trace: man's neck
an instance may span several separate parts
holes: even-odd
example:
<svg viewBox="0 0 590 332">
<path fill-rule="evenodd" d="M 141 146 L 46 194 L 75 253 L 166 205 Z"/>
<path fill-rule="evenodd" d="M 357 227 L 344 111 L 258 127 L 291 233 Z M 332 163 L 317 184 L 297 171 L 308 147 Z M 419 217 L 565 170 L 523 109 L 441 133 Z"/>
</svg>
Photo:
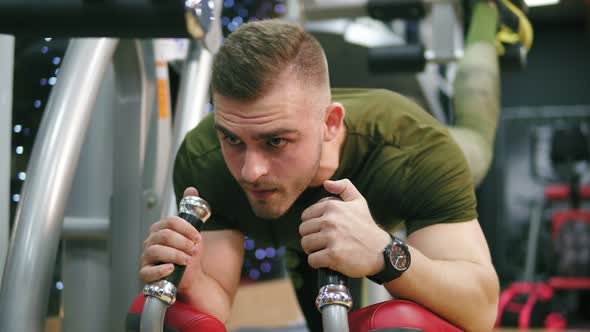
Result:
<svg viewBox="0 0 590 332">
<path fill-rule="evenodd" d="M 317 174 L 310 184 L 311 187 L 317 187 L 322 185 L 324 181 L 331 179 L 336 172 L 339 166 L 341 150 L 346 138 L 346 127 L 343 123 L 338 133 L 336 139 L 324 143 L 322 147 L 322 156 Z"/>
</svg>

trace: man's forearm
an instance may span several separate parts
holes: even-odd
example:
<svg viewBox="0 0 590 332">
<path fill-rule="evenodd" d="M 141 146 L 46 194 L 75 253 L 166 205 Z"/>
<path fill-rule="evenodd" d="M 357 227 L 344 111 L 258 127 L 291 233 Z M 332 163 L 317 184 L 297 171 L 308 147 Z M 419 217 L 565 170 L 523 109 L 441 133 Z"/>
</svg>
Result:
<svg viewBox="0 0 590 332">
<path fill-rule="evenodd" d="M 431 260 L 414 248 L 410 248 L 412 259 L 411 267 L 398 279 L 385 284 L 388 291 L 395 297 L 407 299 L 420 304 L 448 320 L 465 331 L 491 331 L 496 317 L 499 288 L 497 276 L 492 266 L 485 266 L 481 264 L 465 261 L 451 261 Z"/>
<path fill-rule="evenodd" d="M 194 278 L 189 288 L 179 288 L 178 295 L 179 300 L 215 317 L 225 324 L 228 321 L 230 317 L 233 298 L 215 279 L 201 272 L 198 277 Z"/>
</svg>

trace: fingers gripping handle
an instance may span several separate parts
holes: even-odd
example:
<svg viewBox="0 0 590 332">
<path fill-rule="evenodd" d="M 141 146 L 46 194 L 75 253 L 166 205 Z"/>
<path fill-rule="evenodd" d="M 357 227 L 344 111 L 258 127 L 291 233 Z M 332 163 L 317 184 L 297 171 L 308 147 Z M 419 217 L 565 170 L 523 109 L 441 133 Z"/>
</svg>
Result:
<svg viewBox="0 0 590 332">
<path fill-rule="evenodd" d="M 326 268 L 321 268 L 317 270 L 318 290 L 319 288 L 318 295 L 316 299 L 316 306 L 319 311 L 322 312 L 323 308 L 329 305 L 341 305 L 345 307 L 347 311 L 351 309 L 352 305 L 352 297 L 348 288 L 348 277 L 336 271 Z M 326 197 L 333 197 L 337 199 L 341 199 L 340 197 L 326 191 L 325 194 Z"/>
<path fill-rule="evenodd" d="M 179 217 L 187 221 L 200 232 L 211 213 L 210 207 L 206 201 L 196 196 L 187 196 L 182 199 L 179 206 Z M 163 279 L 172 283 L 176 288 L 179 285 L 185 270 L 186 266 L 178 265 L 175 264 L 174 271 L 168 276 Z"/>
<path fill-rule="evenodd" d="M 174 264 L 174 271 L 168 276 L 161 280 L 147 284 L 144 288 L 143 292 L 145 296 L 153 296 L 163 301 L 169 305 L 175 302 L 176 296 L 176 290 L 179 285 L 185 270 L 185 266 L 178 265 Z M 204 225 L 211 215 L 211 209 L 208 203 L 200 197 L 194 196 L 186 196 L 181 201 L 179 205 L 179 217 L 187 221 L 200 232 L 202 230 Z"/>
</svg>

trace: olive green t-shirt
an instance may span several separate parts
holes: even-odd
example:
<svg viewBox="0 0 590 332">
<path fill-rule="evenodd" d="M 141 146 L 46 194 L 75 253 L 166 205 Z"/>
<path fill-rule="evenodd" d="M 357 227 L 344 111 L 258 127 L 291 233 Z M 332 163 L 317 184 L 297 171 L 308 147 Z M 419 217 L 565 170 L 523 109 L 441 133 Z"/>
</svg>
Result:
<svg viewBox="0 0 590 332">
<path fill-rule="evenodd" d="M 475 195 L 467 163 L 461 150 L 453 140 L 445 127 L 409 99 L 388 90 L 358 89 L 332 89 L 332 100 L 343 104 L 346 114 L 344 120 L 347 131 L 346 139 L 341 152 L 340 164 L 332 180 L 348 178 L 365 197 L 375 221 L 390 229 L 404 220 L 408 233 L 433 224 L 468 221 L 477 218 Z M 300 236 L 298 231 L 301 213 L 309 206 L 323 197 L 324 191 L 320 188 L 310 188 L 304 192 L 284 216 L 276 220 L 263 220 L 255 216 L 243 191 L 231 175 L 224 161 L 214 125 L 214 115 L 212 112 L 195 128 L 187 134 L 176 157 L 173 179 L 176 197 L 181 197 L 185 187 L 195 186 L 201 196 L 211 204 L 212 216 L 205 226 L 205 230 L 235 229 L 256 240 L 257 245 L 283 245 L 300 251 Z"/>
</svg>

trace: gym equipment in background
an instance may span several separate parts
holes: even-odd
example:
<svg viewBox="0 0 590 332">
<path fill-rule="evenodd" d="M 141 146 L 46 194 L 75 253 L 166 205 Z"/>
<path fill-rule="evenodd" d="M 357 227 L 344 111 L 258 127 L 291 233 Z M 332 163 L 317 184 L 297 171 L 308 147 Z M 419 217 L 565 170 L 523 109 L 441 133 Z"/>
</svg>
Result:
<svg viewBox="0 0 590 332">
<path fill-rule="evenodd" d="M 369 48 L 368 53 L 368 62 L 370 70 L 375 73 L 408 72 L 422 72 L 428 63 L 444 64 L 459 60 L 462 55 L 462 50 L 456 50 L 452 53 L 443 54 L 439 53 L 435 50 L 427 50 L 423 42 L 404 45 Z M 505 54 L 499 58 L 503 69 L 523 69 L 526 65 L 526 54 L 525 50 L 521 44 L 505 45 Z"/>
<path fill-rule="evenodd" d="M 558 123 L 552 126 L 540 126 L 535 129 L 531 147 L 531 172 L 537 180 L 545 182 L 543 201 L 532 205 L 530 216 L 525 267 L 522 281 L 513 283 L 503 291 L 500 298 L 499 311 L 496 326 L 517 326 L 521 328 L 539 327 L 552 328 L 567 328 L 575 321 L 575 313 L 580 307 L 580 291 L 590 289 L 590 209 L 581 207 L 581 201 L 590 200 L 590 186 L 581 185 L 581 179 L 587 173 L 590 162 L 590 134 L 587 123 Z M 545 262 L 545 271 L 537 271 L 539 257 Z"/>
</svg>

